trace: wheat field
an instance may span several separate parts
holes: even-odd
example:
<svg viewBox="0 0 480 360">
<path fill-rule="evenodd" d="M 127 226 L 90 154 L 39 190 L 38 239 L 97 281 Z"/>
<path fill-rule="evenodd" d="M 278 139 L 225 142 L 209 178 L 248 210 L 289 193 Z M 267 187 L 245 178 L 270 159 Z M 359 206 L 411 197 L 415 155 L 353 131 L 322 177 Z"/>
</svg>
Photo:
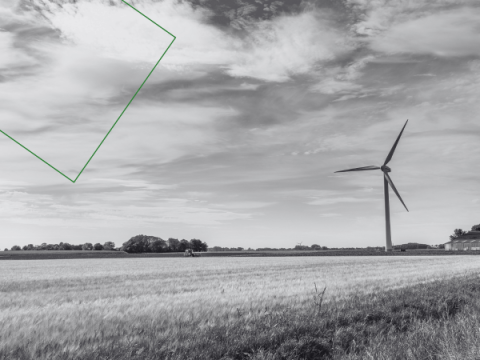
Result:
<svg viewBox="0 0 480 360">
<path fill-rule="evenodd" d="M 217 328 L 223 330 L 244 325 L 246 330 L 260 316 L 283 309 L 303 309 L 315 294 L 315 286 L 320 290 L 326 287 L 325 301 L 338 301 L 353 294 L 368 294 L 454 276 L 479 269 L 479 258 L 474 256 L 438 257 L 353 257 L 214 258 L 77 259 L 69 260 L 24 260 L 0 262 L 1 279 L 0 284 L 0 357 L 6 359 L 107 359 L 109 354 L 118 353 L 118 348 L 130 352 L 125 358 L 142 358 L 155 349 L 175 354 L 184 346 L 201 346 L 202 335 Z"/>
</svg>

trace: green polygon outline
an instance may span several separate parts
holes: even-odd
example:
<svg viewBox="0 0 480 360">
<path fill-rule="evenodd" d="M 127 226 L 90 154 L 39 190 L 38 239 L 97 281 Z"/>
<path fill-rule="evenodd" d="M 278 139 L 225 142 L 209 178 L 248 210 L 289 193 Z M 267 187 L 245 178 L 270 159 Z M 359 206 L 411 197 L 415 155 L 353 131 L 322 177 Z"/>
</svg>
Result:
<svg viewBox="0 0 480 360">
<path fill-rule="evenodd" d="M 0 129 L 1 134 L 2 133 L 16 143 L 33 155 L 50 167 L 69 180 L 73 183 L 75 183 L 99 149 L 110 133 L 116 125 L 125 112 L 151 75 L 158 65 L 173 43 L 176 39 L 176 37 L 168 31 L 148 17 L 141 12 L 125 1 L 121 0 L 124 3 L 144 17 L 173 37 L 173 39 L 160 58 L 155 65 L 146 78 L 135 93 L 129 102 L 123 110 L 113 125 L 107 133 L 101 142 L 95 150 L 87 162 L 79 173 L 74 180 L 73 180 L 64 174 L 59 170 L 27 148 L 6 133 Z"/>
</svg>

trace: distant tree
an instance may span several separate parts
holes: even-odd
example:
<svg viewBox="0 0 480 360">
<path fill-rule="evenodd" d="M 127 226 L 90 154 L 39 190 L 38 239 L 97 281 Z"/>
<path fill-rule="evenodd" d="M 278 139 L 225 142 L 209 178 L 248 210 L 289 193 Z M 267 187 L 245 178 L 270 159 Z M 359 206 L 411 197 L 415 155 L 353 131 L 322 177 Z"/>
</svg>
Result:
<svg viewBox="0 0 480 360">
<path fill-rule="evenodd" d="M 28 244 L 27 246 L 27 250 L 35 250 L 35 246 L 32 244 Z"/>
<path fill-rule="evenodd" d="M 321 250 L 322 247 L 320 245 L 314 244 L 312 246 L 311 244 L 311 249 L 314 250 Z"/>
<path fill-rule="evenodd" d="M 461 230 L 463 229 L 455 229 L 453 234 L 451 235 L 450 236 L 450 240 L 453 240 L 467 233 L 468 232 Z"/>
<path fill-rule="evenodd" d="M 5 248 L 4 251 L 9 251 L 8 248 Z"/>
<path fill-rule="evenodd" d="M 22 247 L 22 250 L 28 250 L 28 247 L 26 245 Z"/>
<path fill-rule="evenodd" d="M 58 246 L 58 250 L 72 250 L 72 245 L 71 245 L 68 243 L 59 242 L 61 243 Z"/>
<path fill-rule="evenodd" d="M 83 249 L 83 245 L 71 245 L 73 251 L 74 250 L 81 250 Z"/>
<path fill-rule="evenodd" d="M 105 250 L 114 250 L 115 248 L 115 243 L 110 241 L 106 242 L 105 242 L 103 246 Z"/>
<path fill-rule="evenodd" d="M 197 239 L 191 239 L 190 242 L 190 248 L 195 252 L 201 251 L 201 240 Z"/>
<path fill-rule="evenodd" d="M 180 241 L 177 239 L 173 238 L 169 238 L 167 241 L 168 243 L 168 247 L 170 251 L 174 252 L 178 252 L 180 247 Z"/>
<path fill-rule="evenodd" d="M 104 248 L 102 244 L 98 243 L 97 243 L 93 245 L 93 250 L 103 250 Z"/>
<path fill-rule="evenodd" d="M 182 252 L 186 252 L 184 251 L 190 248 L 190 246 L 191 246 L 189 241 L 184 239 L 182 239 L 181 241 L 180 239 L 179 250 L 177 251 Z"/>
<path fill-rule="evenodd" d="M 93 245 L 90 243 L 85 243 L 84 245 L 83 243 L 82 250 L 91 250 L 93 249 Z"/>
<path fill-rule="evenodd" d="M 122 250 L 127 252 L 130 253 L 141 253 L 146 251 L 145 246 L 148 246 L 148 243 L 144 243 L 140 237 L 136 236 L 137 237 L 133 237 L 123 244 L 122 249 Z"/>
<path fill-rule="evenodd" d="M 207 251 L 208 249 L 208 245 L 200 240 L 198 239 L 191 239 L 190 242 L 190 247 L 194 252 L 198 252 Z"/>
<path fill-rule="evenodd" d="M 150 252 L 150 249 L 148 249 L 148 242 L 145 238 L 144 240 L 144 235 L 138 235 L 133 237 L 123 244 L 122 249 L 122 250 L 127 252 L 130 253 L 135 253 Z"/>
<path fill-rule="evenodd" d="M 158 238 L 149 243 L 149 246 L 150 252 L 158 253 L 165 252 L 169 249 L 168 248 L 166 241 L 162 239 Z"/>
<path fill-rule="evenodd" d="M 12 245 L 11 251 L 19 251 L 21 250 L 20 246 L 16 245 L 14 245 L 13 247 Z"/>
<path fill-rule="evenodd" d="M 133 237 L 129 240 L 123 244 L 121 250 L 131 253 L 153 252 L 161 252 L 166 251 L 167 245 L 166 247 L 166 242 L 162 239 L 158 237 L 143 235 L 138 235 Z"/>
</svg>

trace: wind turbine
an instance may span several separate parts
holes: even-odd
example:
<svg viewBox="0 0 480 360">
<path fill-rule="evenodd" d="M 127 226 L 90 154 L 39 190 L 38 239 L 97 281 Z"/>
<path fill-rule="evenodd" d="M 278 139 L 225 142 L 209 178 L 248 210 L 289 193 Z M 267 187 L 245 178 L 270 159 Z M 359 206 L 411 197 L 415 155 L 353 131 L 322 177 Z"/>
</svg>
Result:
<svg viewBox="0 0 480 360">
<path fill-rule="evenodd" d="M 386 244 L 385 251 L 392 251 L 391 231 L 390 222 L 389 195 L 389 184 L 407 211 L 409 211 L 402 199 L 400 195 L 394 185 L 393 182 L 388 174 L 392 170 L 387 165 L 391 160 L 395 151 L 396 147 L 409 120 L 407 120 L 396 140 L 385 161 L 383 165 L 380 167 L 373 165 L 350 169 L 338 171 L 334 173 L 356 171 L 381 170 L 384 174 L 384 188 L 385 208 L 386 230 Z"/>
</svg>

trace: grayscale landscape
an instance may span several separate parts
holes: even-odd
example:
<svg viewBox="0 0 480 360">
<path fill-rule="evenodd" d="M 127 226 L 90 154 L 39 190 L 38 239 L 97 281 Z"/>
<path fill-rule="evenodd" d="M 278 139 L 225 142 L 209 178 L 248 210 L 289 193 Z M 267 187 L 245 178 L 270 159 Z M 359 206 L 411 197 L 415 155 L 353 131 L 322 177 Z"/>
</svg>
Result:
<svg viewBox="0 0 480 360">
<path fill-rule="evenodd" d="M 473 0 L 93 0 L 0 0 L 0 360 L 392 360 L 480 360 L 480 197 L 478 164 L 480 160 L 480 4 Z"/>
</svg>

